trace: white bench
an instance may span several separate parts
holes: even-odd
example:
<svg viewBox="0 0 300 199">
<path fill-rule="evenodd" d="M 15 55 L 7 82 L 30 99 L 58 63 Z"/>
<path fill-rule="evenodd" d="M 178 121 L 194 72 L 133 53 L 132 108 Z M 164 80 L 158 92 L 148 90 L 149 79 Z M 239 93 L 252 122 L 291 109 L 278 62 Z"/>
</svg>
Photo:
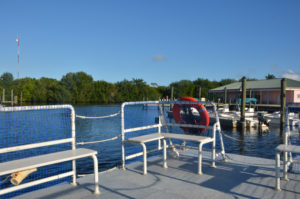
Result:
<svg viewBox="0 0 300 199">
<path fill-rule="evenodd" d="M 86 157 L 92 157 L 94 162 L 95 185 L 95 189 L 94 194 L 100 194 L 98 183 L 98 161 L 96 155 L 97 151 L 92 150 L 83 148 L 79 148 L 79 149 L 63 151 L 61 152 L 51 153 L 44 155 L 35 156 L 28 158 L 21 159 L 0 163 L 0 176 L 2 175 L 11 174 L 17 172 L 31 169 L 45 166 L 59 163 L 78 159 Z M 0 195 L 1 195 L 15 191 L 18 189 L 22 189 L 39 184 L 49 181 L 70 176 L 74 176 L 76 172 L 73 171 L 62 174 L 57 175 L 59 176 L 53 176 L 32 182 L 27 183 L 18 185 L 14 187 L 7 188 L 0 191 Z M 73 185 L 76 185 L 76 175 L 73 179 Z"/>
<path fill-rule="evenodd" d="M 17 172 L 24 171 L 32 169 L 38 169 L 45 166 L 52 165 L 68 161 L 72 161 L 72 170 L 66 172 L 58 171 L 60 173 L 47 177 L 30 181 L 26 183 L 21 183 L 15 186 L 11 186 L 0 190 L 0 195 L 2 195 L 33 186 L 40 184 L 67 177 L 72 175 L 72 183 L 75 187 L 77 185 L 76 180 L 76 164 L 75 160 L 82 158 L 89 157 L 93 158 L 94 168 L 95 181 L 95 185 L 94 194 L 100 194 L 98 182 L 98 168 L 97 151 L 89 149 L 81 148 L 76 149 L 75 144 L 75 113 L 73 107 L 69 105 L 57 105 L 55 106 L 42 106 L 24 107 L 0 108 L 0 111 L 10 112 L 15 111 L 29 110 L 31 111 L 45 109 L 49 110 L 51 113 L 51 109 L 56 109 L 63 108 L 70 109 L 71 114 L 70 116 L 71 132 L 69 133 L 72 137 L 67 138 L 35 143 L 13 146 L 12 147 L 0 148 L 0 155 L 5 153 L 25 151 L 31 149 L 38 149 L 42 147 L 47 147 L 51 146 L 55 147 L 62 144 L 66 144 L 71 143 L 69 149 L 62 150 L 57 152 L 51 152 L 41 155 L 34 155 L 29 157 L 23 158 L 19 158 L 15 160 L 10 160 L 0 163 L 0 176 L 12 174 Z M 24 138 L 26 138 L 26 134 L 24 134 Z M 1 132 L 4 133 L 11 133 L 9 132 Z M 44 121 L 45 123 L 48 121 Z"/>
<path fill-rule="evenodd" d="M 145 144 L 145 143 L 154 141 L 163 140 L 163 167 L 166 168 L 167 168 L 166 157 L 166 142 L 163 135 L 159 133 L 152 133 L 154 134 L 149 134 L 130 138 L 124 142 L 127 144 L 132 144 L 141 145 L 143 149 L 143 157 L 144 169 L 143 174 L 146 175 L 147 175 L 147 148 Z"/>
<path fill-rule="evenodd" d="M 288 180 L 287 171 L 288 169 L 287 153 L 300 153 L 300 146 L 292 145 L 281 144 L 276 147 L 276 157 L 275 166 L 276 174 L 275 179 L 276 177 L 275 188 L 277 190 L 281 190 L 280 185 L 280 155 L 282 151 L 283 153 L 283 180 Z"/>
<path fill-rule="evenodd" d="M 166 122 L 165 117 L 165 106 L 173 106 L 173 104 L 185 104 L 189 105 L 193 104 L 197 104 L 200 102 L 192 101 L 187 102 L 185 101 L 149 101 L 145 102 L 141 101 L 142 102 L 124 102 L 121 106 L 121 128 L 122 150 L 122 168 L 125 170 L 126 161 L 137 157 L 143 155 L 144 169 L 143 175 L 147 175 L 147 153 L 163 149 L 163 167 L 167 169 L 167 156 L 166 152 L 167 148 L 166 139 L 170 140 L 174 139 L 178 140 L 189 141 L 198 143 L 198 174 L 201 175 L 202 173 L 202 149 L 203 145 L 208 143 L 212 143 L 212 167 L 215 167 L 216 148 L 216 131 L 220 131 L 219 119 L 217 114 L 216 107 L 213 103 L 209 102 L 203 102 L 203 104 L 212 106 L 215 114 L 216 120 L 214 124 L 208 126 L 197 124 L 188 124 L 180 122 L 176 123 L 169 121 L 170 123 Z M 129 127 L 132 125 L 125 125 L 125 111 L 126 107 L 135 106 L 139 107 L 141 105 L 150 105 L 158 107 L 159 114 L 158 121 L 154 124 L 139 124 L 133 125 L 136 127 Z M 196 135 L 180 134 L 176 134 L 177 128 L 192 128 L 207 129 L 212 131 L 211 136 L 201 136 L 204 134 Z M 133 152 L 129 154 L 125 154 L 125 144 L 132 144 L 141 145 L 144 150 L 141 152 Z M 135 132 L 136 135 L 138 131 L 144 131 L 148 130 L 149 134 L 140 136 L 132 137 L 127 138 L 126 134 Z M 146 142 L 157 142 L 158 147 L 147 151 Z M 220 142 L 222 150 L 223 158 L 225 153 L 222 137 L 220 135 Z M 162 128 L 164 128 L 166 132 L 162 134 Z M 161 141 L 164 141 L 163 148 L 161 146 Z M 139 117 L 139 115 L 135 113 L 134 117 Z M 147 118 L 145 123 L 148 123 L 148 116 Z M 169 146 L 173 147 L 172 142 Z M 169 130 L 174 132 L 170 133 L 168 132 Z M 151 129 L 151 133 L 149 132 Z"/>
<path fill-rule="evenodd" d="M 183 134 L 167 133 L 163 133 L 164 138 L 167 139 L 172 139 L 179 140 L 190 141 L 198 143 L 198 174 L 201 175 L 202 175 L 202 147 L 204 144 L 213 143 L 212 149 L 211 160 L 212 158 L 212 163 L 211 167 L 215 167 L 215 138 L 214 134 L 213 137 L 204 136 L 200 136 Z"/>
<path fill-rule="evenodd" d="M 212 152 L 212 167 L 215 167 L 215 135 L 212 136 L 214 137 L 203 136 L 189 135 L 185 134 L 165 133 L 151 133 L 153 134 L 148 134 L 146 135 L 129 138 L 125 143 L 141 145 L 143 149 L 143 156 L 144 170 L 143 174 L 146 175 L 147 173 L 147 149 L 145 143 L 154 141 L 163 140 L 163 167 L 167 169 L 167 154 L 166 139 L 172 139 L 190 141 L 199 143 L 198 148 L 198 174 L 201 175 L 202 173 L 202 146 L 205 144 L 209 143 L 213 143 Z"/>
</svg>

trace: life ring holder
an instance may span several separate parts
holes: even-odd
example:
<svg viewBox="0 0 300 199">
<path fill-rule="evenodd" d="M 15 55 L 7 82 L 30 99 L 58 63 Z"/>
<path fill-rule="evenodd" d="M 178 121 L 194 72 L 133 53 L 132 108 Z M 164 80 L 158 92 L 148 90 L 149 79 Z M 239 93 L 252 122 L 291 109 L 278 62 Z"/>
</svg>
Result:
<svg viewBox="0 0 300 199">
<path fill-rule="evenodd" d="M 174 104 L 172 112 L 173 112 L 173 117 L 176 123 L 185 124 L 190 124 L 208 126 L 209 124 L 209 115 L 204 105 L 199 103 L 200 104 Z M 180 113 L 182 109 L 189 109 L 189 112 L 191 112 L 191 108 L 192 108 L 198 112 L 200 117 L 200 120 L 195 119 L 195 117 L 188 115 L 183 118 Z M 181 127 L 185 132 L 196 133 L 201 133 L 205 131 L 207 129 L 205 128 L 195 128 Z M 198 101 L 198 100 L 192 97 L 183 97 L 178 100 L 179 101 Z"/>
</svg>

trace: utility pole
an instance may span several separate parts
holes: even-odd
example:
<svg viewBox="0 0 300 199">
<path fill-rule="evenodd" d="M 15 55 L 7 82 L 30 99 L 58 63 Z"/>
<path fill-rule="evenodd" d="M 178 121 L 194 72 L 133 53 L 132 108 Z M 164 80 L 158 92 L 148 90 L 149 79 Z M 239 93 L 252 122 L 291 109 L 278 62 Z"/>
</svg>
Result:
<svg viewBox="0 0 300 199">
<path fill-rule="evenodd" d="M 17 65 L 18 63 L 17 70 L 17 79 L 19 79 L 20 64 L 19 60 L 20 54 L 20 37 L 18 36 L 16 40 L 17 44 Z"/>
</svg>

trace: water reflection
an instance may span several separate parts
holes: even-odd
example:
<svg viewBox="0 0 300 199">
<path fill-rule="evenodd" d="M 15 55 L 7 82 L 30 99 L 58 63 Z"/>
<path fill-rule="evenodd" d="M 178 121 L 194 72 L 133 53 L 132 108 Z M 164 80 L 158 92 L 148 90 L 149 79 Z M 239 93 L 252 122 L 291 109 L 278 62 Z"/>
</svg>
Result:
<svg viewBox="0 0 300 199">
<path fill-rule="evenodd" d="M 278 145 L 283 143 L 284 133 L 278 128 L 260 129 L 252 128 L 248 128 L 242 129 L 235 128 L 231 129 L 223 129 L 225 149 L 227 153 L 233 153 L 252 156 L 274 159 L 275 155 L 275 149 Z M 297 135 L 299 138 L 299 128 L 292 128 L 292 134 L 297 136 L 291 139 L 294 143 L 298 142 Z"/>
</svg>

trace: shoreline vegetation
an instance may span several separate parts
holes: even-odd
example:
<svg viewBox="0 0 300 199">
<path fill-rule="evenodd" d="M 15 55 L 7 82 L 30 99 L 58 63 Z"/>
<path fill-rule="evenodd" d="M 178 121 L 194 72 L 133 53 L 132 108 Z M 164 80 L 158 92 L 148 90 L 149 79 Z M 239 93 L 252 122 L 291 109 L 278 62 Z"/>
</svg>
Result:
<svg viewBox="0 0 300 199">
<path fill-rule="evenodd" d="M 3 93 L 3 89 L 5 89 L 6 100 L 10 99 L 11 94 L 11 90 L 13 90 L 13 95 L 18 97 L 17 98 L 20 103 L 20 97 L 22 92 L 22 104 L 48 104 L 69 103 L 78 105 L 87 104 L 117 104 L 126 101 L 157 100 L 171 96 L 171 88 L 174 87 L 174 99 L 183 96 L 199 96 L 199 88 L 201 88 L 201 97 L 207 98 L 209 97 L 208 92 L 211 89 L 238 81 L 233 79 L 224 79 L 220 81 L 212 81 L 205 79 L 199 78 L 193 81 L 187 80 L 182 80 L 173 82 L 168 86 L 160 86 L 155 83 L 148 84 L 142 79 L 123 80 L 115 83 L 111 83 L 104 81 L 95 81 L 92 76 L 87 74 L 84 72 L 68 73 L 59 80 L 43 77 L 39 79 L 31 78 L 28 77 L 19 79 L 15 79 L 11 73 L 5 72 L 0 77 L 0 102 L 2 99 Z"/>
</svg>

